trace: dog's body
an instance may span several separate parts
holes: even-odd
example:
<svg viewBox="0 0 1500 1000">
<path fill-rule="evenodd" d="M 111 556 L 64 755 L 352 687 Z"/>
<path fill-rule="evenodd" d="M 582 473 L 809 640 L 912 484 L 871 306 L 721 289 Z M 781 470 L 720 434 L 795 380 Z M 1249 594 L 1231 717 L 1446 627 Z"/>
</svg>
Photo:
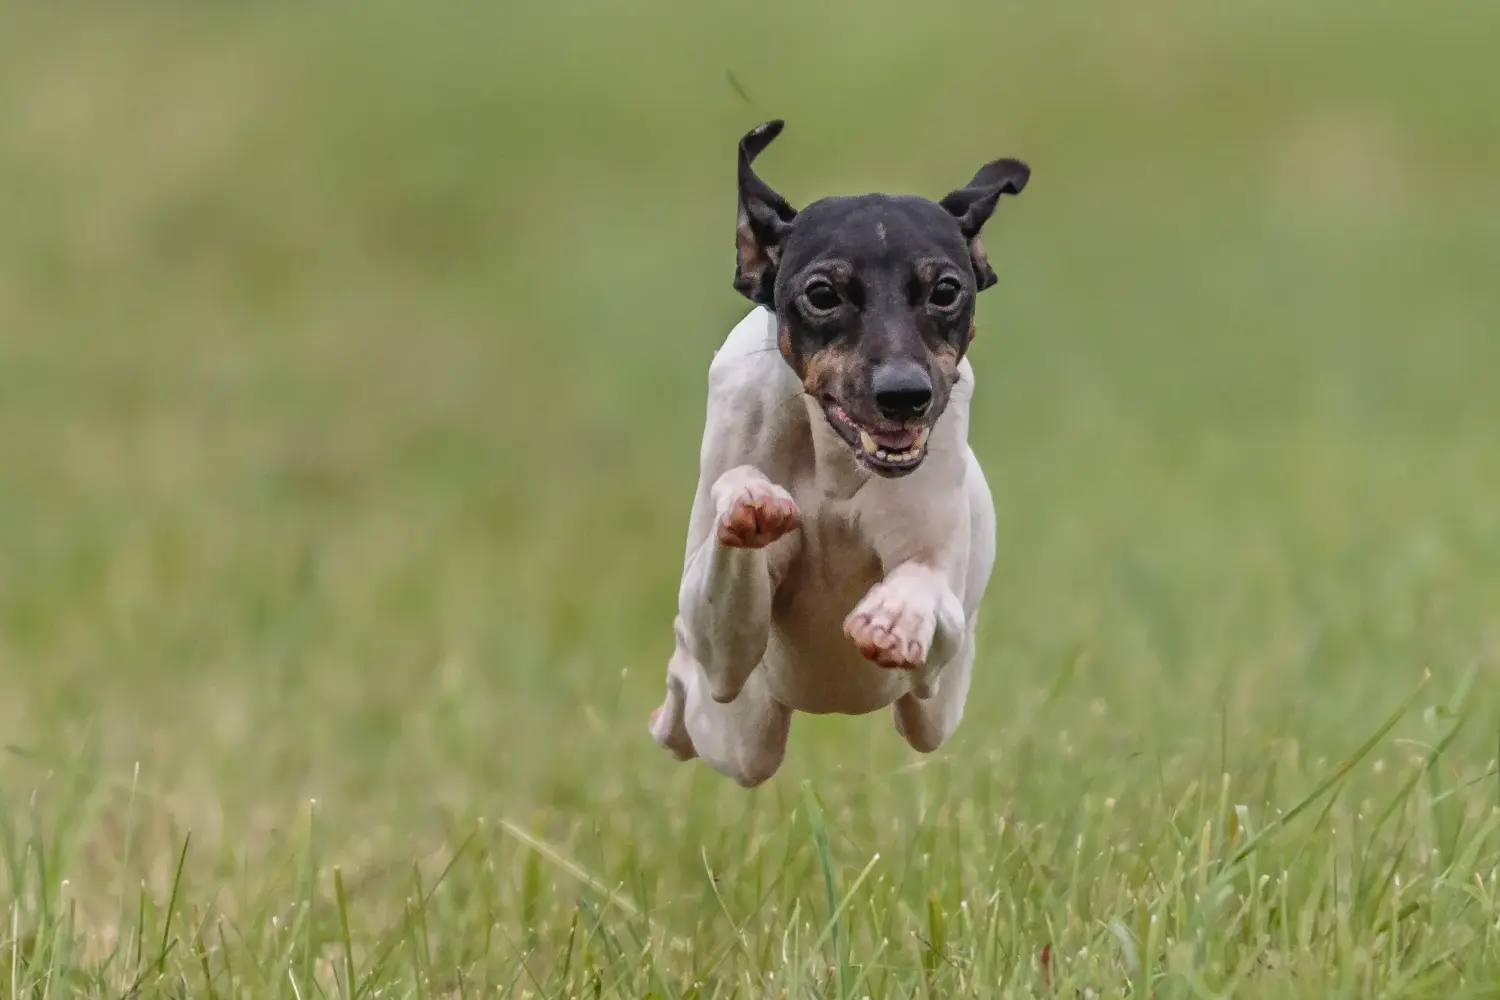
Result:
<svg viewBox="0 0 1500 1000">
<path fill-rule="evenodd" d="M 882 480 L 857 465 L 847 446 L 808 403 L 796 378 L 776 351 L 774 315 L 758 308 L 734 329 L 710 367 L 708 416 L 701 457 L 701 476 L 692 511 L 666 701 L 653 722 L 653 735 L 682 759 L 700 754 L 715 769 L 748 786 L 772 776 L 785 752 L 791 712 L 865 714 L 895 703 L 895 725 L 915 748 L 930 752 L 952 735 L 962 714 L 973 656 L 976 613 L 993 565 L 995 522 L 989 488 L 966 440 L 968 391 L 959 392 L 932 433 L 924 468 L 904 479 Z M 801 513 L 800 530 L 791 530 L 761 549 L 722 545 L 717 527 L 755 496 L 789 498 Z M 923 649 L 911 670 L 884 668 L 865 658 L 844 630 L 856 607 Z"/>
<path fill-rule="evenodd" d="M 972 295 L 959 299 L 958 254 L 974 258 L 965 293 L 994 280 L 976 236 L 953 223 L 951 236 L 926 208 L 895 199 L 808 206 L 803 217 L 840 209 L 831 241 L 825 224 L 769 240 L 754 216 L 775 195 L 748 172 L 748 162 L 780 129 L 777 123 L 748 135 L 741 148 L 741 290 L 762 305 L 735 327 L 710 365 L 708 407 L 664 703 L 651 717 L 652 736 L 680 760 L 696 756 L 748 788 L 774 775 L 784 757 L 792 712 L 862 714 L 893 706 L 894 725 L 913 748 L 929 753 L 950 738 L 960 721 L 970 682 L 977 614 L 994 561 L 995 520 L 990 490 L 966 439 L 974 373 L 964 353 L 972 333 Z M 805 301 L 796 306 L 771 291 L 773 273 L 745 276 L 758 264 L 783 265 L 800 250 Z M 985 218 L 1000 193 L 1016 193 L 1026 176 L 991 195 Z M 783 221 L 792 209 L 770 202 Z"/>
</svg>

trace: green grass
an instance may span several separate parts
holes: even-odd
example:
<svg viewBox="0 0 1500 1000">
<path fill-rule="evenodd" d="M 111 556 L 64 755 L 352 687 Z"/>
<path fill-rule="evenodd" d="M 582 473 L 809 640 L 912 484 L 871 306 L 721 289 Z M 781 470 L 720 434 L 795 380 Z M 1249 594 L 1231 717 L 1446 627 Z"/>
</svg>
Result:
<svg viewBox="0 0 1500 1000">
<path fill-rule="evenodd" d="M 0 25 L 0 997 L 1108 997 L 1492 997 L 1500 994 L 1500 712 L 1500 118 L 1499 7 L 1365 2 L 792 5 L 373 5 L 309 8 L 11 6 Z M 759 168 L 793 202 L 861 187 L 943 194 L 996 155 L 1028 159 L 1035 181 L 991 222 L 987 246 L 1002 280 L 980 308 L 974 441 L 996 494 L 1001 533 L 968 715 L 954 742 L 930 758 L 907 752 L 887 717 L 796 720 L 786 768 L 756 793 L 666 757 L 644 728 L 660 698 L 711 352 L 748 306 L 731 291 L 732 149 L 745 128 L 774 116 L 789 126 Z"/>
</svg>

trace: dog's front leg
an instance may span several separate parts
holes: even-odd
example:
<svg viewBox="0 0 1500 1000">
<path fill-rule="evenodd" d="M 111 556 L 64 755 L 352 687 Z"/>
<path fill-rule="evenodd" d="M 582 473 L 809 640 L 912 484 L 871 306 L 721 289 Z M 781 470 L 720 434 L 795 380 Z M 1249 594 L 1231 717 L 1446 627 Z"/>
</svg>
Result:
<svg viewBox="0 0 1500 1000">
<path fill-rule="evenodd" d="M 722 704 L 735 700 L 765 652 L 769 637 L 773 586 L 767 546 L 801 525 L 801 513 L 789 493 L 750 465 L 727 470 L 714 483 L 710 493 L 715 513 L 715 530 L 705 538 L 687 565 L 679 593 L 679 610 L 692 656 L 700 663 L 712 698 Z"/>
<path fill-rule="evenodd" d="M 912 671 L 911 692 L 917 699 L 928 700 L 936 693 L 940 676 L 946 666 L 959 656 L 965 645 L 967 627 L 963 607 L 943 572 L 914 560 L 897 566 L 872 588 L 845 621 L 845 632 L 867 659 L 882 667 Z"/>
<path fill-rule="evenodd" d="M 920 752 L 931 753 L 948 740 L 961 722 L 969 686 L 974 655 L 973 622 L 965 620 L 964 608 L 943 573 L 913 560 L 900 565 L 872 588 L 844 623 L 846 632 L 866 658 L 885 668 L 911 670 L 910 692 L 899 697 L 893 706 L 894 724 L 908 744 Z"/>
</svg>

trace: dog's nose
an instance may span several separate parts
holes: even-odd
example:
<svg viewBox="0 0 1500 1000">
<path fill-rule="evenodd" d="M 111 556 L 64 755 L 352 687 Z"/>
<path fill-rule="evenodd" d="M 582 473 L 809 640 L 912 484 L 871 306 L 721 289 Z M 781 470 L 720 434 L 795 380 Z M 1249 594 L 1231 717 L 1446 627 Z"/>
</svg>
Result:
<svg viewBox="0 0 1500 1000">
<path fill-rule="evenodd" d="M 872 385 L 876 403 L 882 414 L 890 420 L 907 420 L 919 417 L 926 413 L 932 402 L 932 385 L 930 377 L 923 367 L 911 361 L 884 364 L 877 368 L 873 374 Z"/>
</svg>

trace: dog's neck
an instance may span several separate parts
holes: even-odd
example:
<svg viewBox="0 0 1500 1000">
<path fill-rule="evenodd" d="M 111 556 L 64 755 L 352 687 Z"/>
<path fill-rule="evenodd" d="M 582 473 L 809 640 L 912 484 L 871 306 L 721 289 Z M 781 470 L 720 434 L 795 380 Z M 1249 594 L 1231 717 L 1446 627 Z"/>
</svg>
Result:
<svg viewBox="0 0 1500 1000">
<path fill-rule="evenodd" d="M 832 499 L 849 499 L 862 487 L 877 477 L 857 461 L 849 444 L 829 425 L 819 402 L 813 396 L 804 394 L 802 398 L 810 429 L 814 455 L 815 479 L 821 492 Z"/>
</svg>

